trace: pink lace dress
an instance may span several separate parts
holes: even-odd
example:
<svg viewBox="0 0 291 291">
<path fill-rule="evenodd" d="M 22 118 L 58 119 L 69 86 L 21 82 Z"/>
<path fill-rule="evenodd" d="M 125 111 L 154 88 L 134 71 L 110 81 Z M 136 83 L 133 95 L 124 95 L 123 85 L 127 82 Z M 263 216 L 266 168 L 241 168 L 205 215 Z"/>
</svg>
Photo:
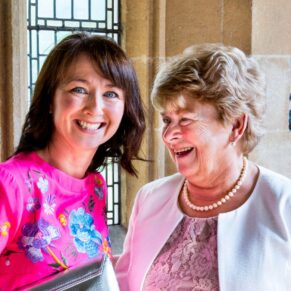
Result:
<svg viewBox="0 0 291 291">
<path fill-rule="evenodd" d="M 215 291 L 219 290 L 217 254 L 217 217 L 205 218 L 193 218 L 185 216 L 170 237 L 154 261 L 146 277 L 143 290 L 145 291 L 168 290 L 186 291 L 190 290 L 195 291 Z"/>
</svg>

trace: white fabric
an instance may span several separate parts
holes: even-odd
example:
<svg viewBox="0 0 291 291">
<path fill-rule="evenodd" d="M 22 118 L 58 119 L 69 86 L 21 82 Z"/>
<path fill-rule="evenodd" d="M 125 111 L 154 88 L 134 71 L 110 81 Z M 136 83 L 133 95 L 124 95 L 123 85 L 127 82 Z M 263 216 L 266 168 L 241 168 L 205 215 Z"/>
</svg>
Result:
<svg viewBox="0 0 291 291">
<path fill-rule="evenodd" d="M 218 261 L 220 291 L 283 291 L 291 290 L 291 180 L 264 168 L 260 167 L 260 174 L 255 188 L 249 199 L 238 209 L 218 216 Z M 184 181 L 183 177 L 179 173 L 175 175 L 157 180 L 146 185 L 138 192 L 131 217 L 129 227 L 124 246 L 124 253 L 117 262 L 116 269 L 121 291 L 136 291 L 141 290 L 145 276 L 155 258 L 174 230 L 183 217 L 177 203 L 177 198 Z"/>
</svg>

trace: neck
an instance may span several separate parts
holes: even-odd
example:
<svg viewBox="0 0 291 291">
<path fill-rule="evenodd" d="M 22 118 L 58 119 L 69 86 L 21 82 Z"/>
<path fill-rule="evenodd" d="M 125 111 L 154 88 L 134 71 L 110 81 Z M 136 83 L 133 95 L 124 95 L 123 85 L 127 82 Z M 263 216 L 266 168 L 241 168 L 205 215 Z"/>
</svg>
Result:
<svg viewBox="0 0 291 291">
<path fill-rule="evenodd" d="M 241 187 L 246 174 L 247 164 L 247 159 L 243 157 L 243 164 L 239 175 L 233 187 L 227 193 L 223 195 L 223 197 L 216 201 L 207 205 L 202 205 L 194 204 L 189 198 L 188 188 L 188 184 L 187 180 L 185 181 L 182 193 L 183 197 L 184 200 L 187 206 L 188 207 L 195 211 L 204 212 L 212 211 L 223 206 L 225 204 L 229 203 L 239 190 Z"/>
<path fill-rule="evenodd" d="M 75 154 L 71 151 L 66 148 L 56 149 L 53 144 L 49 144 L 47 147 L 42 150 L 38 151 L 38 154 L 48 163 L 54 167 L 73 177 L 78 178 L 83 178 L 85 175 L 94 155 L 91 151 L 90 153 L 86 152 L 78 153 Z"/>
<path fill-rule="evenodd" d="M 221 162 L 219 167 L 210 174 L 206 176 L 206 173 L 202 181 L 196 181 L 196 177 L 191 177 L 187 178 L 189 196 L 194 198 L 198 202 L 209 202 L 220 199 L 223 196 L 234 186 L 241 172 L 243 165 L 243 160 L 242 156 L 235 159 L 232 159 L 232 163 L 228 164 L 224 162 Z"/>
</svg>

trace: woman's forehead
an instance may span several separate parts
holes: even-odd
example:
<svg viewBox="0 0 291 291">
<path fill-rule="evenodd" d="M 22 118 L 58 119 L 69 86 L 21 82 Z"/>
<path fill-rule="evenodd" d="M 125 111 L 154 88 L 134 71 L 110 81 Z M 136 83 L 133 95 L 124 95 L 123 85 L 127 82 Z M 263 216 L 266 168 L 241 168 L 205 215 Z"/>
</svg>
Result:
<svg viewBox="0 0 291 291">
<path fill-rule="evenodd" d="M 114 84 L 115 85 L 113 81 L 107 76 L 104 73 L 101 69 L 97 61 L 92 58 L 87 54 L 83 53 L 80 53 L 82 54 L 77 55 L 73 58 L 67 62 L 63 64 L 63 70 L 60 70 L 59 76 L 59 82 L 62 83 L 67 83 L 73 80 L 76 80 L 81 79 L 79 80 L 86 79 L 88 76 L 88 72 L 93 72 L 105 79 L 110 83 Z"/>
<path fill-rule="evenodd" d="M 164 110 L 168 111 L 193 110 L 198 104 L 202 104 L 203 103 L 193 97 L 188 95 L 189 94 L 181 94 L 174 96 L 170 96 L 169 98 L 165 98 L 163 106 Z"/>
<path fill-rule="evenodd" d="M 165 103 L 162 110 L 161 109 L 161 114 L 162 116 L 166 114 L 171 113 L 179 114 L 187 112 L 194 113 L 205 114 L 213 116 L 213 117 L 218 116 L 218 113 L 216 107 L 212 104 L 208 102 L 203 102 L 189 96 L 184 95 L 180 95 L 180 96 Z"/>
</svg>

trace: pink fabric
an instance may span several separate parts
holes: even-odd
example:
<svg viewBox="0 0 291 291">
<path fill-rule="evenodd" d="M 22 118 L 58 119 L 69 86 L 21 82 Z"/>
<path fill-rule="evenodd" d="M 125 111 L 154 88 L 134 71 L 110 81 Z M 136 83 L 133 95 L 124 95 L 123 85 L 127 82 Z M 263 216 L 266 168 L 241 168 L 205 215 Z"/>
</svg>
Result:
<svg viewBox="0 0 291 291">
<path fill-rule="evenodd" d="M 63 269 L 62 265 L 69 267 L 79 265 L 106 253 L 111 257 L 111 251 L 105 212 L 105 208 L 107 188 L 103 178 L 98 172 L 90 173 L 83 179 L 77 179 L 67 175 L 59 170 L 54 168 L 41 159 L 35 152 L 27 154 L 20 153 L 4 163 L 0 164 L 0 290 L 12 290 L 16 288 L 33 282 Z"/>
<path fill-rule="evenodd" d="M 151 268 L 146 277 L 143 290 L 145 291 L 160 290 L 199 291 L 219 291 L 217 254 L 217 217 L 213 218 L 196 218 L 184 217 L 171 236 L 155 260 Z"/>
</svg>

